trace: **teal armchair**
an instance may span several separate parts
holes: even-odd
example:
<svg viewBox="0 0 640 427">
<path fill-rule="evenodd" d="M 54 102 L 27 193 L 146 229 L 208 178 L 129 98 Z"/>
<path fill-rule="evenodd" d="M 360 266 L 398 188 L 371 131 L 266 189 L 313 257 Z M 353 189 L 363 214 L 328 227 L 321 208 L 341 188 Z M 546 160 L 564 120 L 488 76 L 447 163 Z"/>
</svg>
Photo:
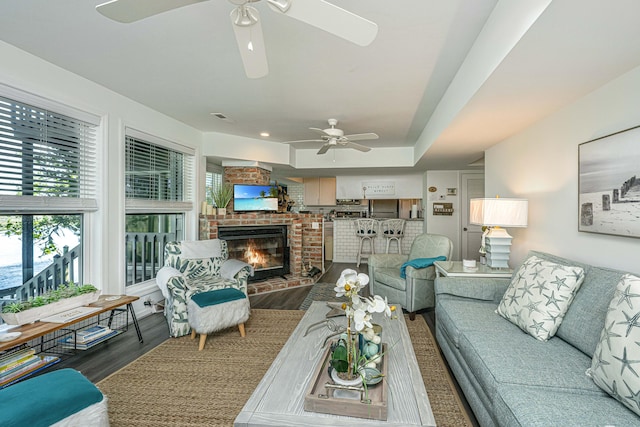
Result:
<svg viewBox="0 0 640 427">
<path fill-rule="evenodd" d="M 410 319 L 414 320 L 416 311 L 435 306 L 434 282 L 436 275 L 434 265 L 424 268 L 415 268 L 407 265 L 405 272 L 407 277 L 401 278 L 401 266 L 408 261 L 423 258 L 434 258 L 442 255 L 448 260 L 452 259 L 453 243 L 448 237 L 434 234 L 421 234 L 416 237 L 412 244 L 409 255 L 395 254 L 374 254 L 369 256 L 368 265 L 370 284 L 370 292 L 387 298 L 389 303 L 400 305 L 404 309 L 410 313 Z"/>
</svg>

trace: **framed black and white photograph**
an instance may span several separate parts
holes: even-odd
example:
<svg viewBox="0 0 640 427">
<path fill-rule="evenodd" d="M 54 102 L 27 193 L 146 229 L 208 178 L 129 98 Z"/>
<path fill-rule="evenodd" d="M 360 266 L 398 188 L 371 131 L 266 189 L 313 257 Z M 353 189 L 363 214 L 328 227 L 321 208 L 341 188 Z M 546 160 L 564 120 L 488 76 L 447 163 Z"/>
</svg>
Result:
<svg viewBox="0 0 640 427">
<path fill-rule="evenodd" d="M 579 168 L 579 231 L 640 238 L 640 126 L 639 126 L 580 144 L 578 148 Z"/>
</svg>

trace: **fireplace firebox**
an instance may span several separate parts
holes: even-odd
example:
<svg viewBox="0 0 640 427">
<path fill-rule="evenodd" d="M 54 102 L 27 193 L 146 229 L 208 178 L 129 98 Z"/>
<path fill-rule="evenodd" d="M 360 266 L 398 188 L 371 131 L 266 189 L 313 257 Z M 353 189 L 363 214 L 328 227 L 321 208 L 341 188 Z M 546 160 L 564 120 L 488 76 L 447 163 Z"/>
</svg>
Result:
<svg viewBox="0 0 640 427">
<path fill-rule="evenodd" d="M 253 226 L 219 227 L 218 234 L 219 238 L 227 241 L 229 258 L 242 260 L 252 265 L 255 272 L 254 276 L 249 278 L 250 282 L 264 280 L 270 277 L 287 275 L 290 271 L 289 256 L 289 248 L 287 244 L 287 225 L 270 225 L 268 226 Z"/>
</svg>

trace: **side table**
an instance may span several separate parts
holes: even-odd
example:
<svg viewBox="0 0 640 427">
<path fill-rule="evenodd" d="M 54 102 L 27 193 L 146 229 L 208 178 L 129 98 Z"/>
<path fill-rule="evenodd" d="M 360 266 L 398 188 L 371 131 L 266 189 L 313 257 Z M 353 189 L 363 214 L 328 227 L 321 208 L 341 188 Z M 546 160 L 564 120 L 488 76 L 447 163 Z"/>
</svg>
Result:
<svg viewBox="0 0 640 427">
<path fill-rule="evenodd" d="M 436 261 L 434 264 L 437 277 L 458 277 L 481 278 L 495 278 L 510 279 L 513 273 L 513 269 L 507 268 L 493 268 L 479 263 L 475 269 L 464 268 L 462 261 Z"/>
</svg>

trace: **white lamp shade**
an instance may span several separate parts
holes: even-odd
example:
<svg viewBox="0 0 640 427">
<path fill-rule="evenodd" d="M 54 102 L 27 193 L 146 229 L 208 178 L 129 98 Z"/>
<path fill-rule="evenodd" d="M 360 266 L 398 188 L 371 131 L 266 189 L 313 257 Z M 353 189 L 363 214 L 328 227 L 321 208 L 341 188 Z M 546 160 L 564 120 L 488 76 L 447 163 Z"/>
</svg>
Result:
<svg viewBox="0 0 640 427">
<path fill-rule="evenodd" d="M 526 227 L 528 219 L 528 201 L 525 199 L 501 198 L 479 198 L 470 200 L 470 223 L 476 225 L 508 227 Z"/>
</svg>

